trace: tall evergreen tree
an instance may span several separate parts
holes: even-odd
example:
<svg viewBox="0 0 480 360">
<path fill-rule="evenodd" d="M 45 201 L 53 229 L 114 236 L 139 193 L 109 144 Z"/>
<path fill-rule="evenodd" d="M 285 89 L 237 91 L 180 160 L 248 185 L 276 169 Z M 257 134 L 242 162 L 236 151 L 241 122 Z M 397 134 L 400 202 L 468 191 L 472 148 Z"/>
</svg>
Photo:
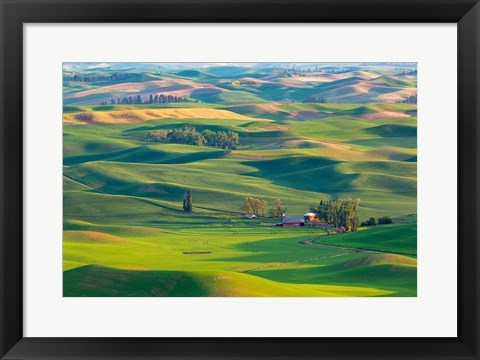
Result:
<svg viewBox="0 0 480 360">
<path fill-rule="evenodd" d="M 193 209 L 192 197 L 191 192 L 190 190 L 187 190 L 184 196 L 183 203 L 183 208 L 184 212 L 188 212 L 191 213 Z"/>
</svg>

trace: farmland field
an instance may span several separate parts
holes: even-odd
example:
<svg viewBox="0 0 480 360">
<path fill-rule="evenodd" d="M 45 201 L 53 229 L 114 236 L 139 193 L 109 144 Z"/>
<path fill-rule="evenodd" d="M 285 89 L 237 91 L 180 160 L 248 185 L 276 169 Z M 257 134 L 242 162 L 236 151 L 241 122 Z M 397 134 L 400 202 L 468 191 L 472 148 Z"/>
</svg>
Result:
<svg viewBox="0 0 480 360">
<path fill-rule="evenodd" d="M 65 63 L 63 70 L 64 101 L 63 114 L 63 179 L 64 193 L 63 292 L 66 297 L 232 296 L 237 297 L 397 296 L 408 297 L 417 295 L 417 103 L 416 64 L 213 64 L 112 63 L 108 64 Z M 288 217 L 303 217 L 322 201 L 341 199 L 355 203 L 359 222 L 388 218 L 392 223 L 344 227 L 322 218 L 296 226 L 287 226 Z M 254 211 L 243 208 L 246 198 L 263 200 L 266 207 L 254 218 L 244 217 Z M 278 199 L 282 202 L 283 220 L 269 211 Z M 191 209 L 185 206 L 188 192 L 191 196 Z"/>
</svg>

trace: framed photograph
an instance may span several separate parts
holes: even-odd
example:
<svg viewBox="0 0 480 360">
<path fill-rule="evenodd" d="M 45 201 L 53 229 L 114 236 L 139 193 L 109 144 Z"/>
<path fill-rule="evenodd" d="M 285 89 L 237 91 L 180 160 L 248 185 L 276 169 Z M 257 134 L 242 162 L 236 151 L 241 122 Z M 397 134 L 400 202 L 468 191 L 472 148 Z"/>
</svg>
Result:
<svg viewBox="0 0 480 360">
<path fill-rule="evenodd" d="M 28 2 L 1 0 L 1 146 L 0 359 L 129 359 L 292 358 L 479 359 L 479 129 L 480 6 L 477 1 L 256 1 L 48 1 Z"/>
</svg>

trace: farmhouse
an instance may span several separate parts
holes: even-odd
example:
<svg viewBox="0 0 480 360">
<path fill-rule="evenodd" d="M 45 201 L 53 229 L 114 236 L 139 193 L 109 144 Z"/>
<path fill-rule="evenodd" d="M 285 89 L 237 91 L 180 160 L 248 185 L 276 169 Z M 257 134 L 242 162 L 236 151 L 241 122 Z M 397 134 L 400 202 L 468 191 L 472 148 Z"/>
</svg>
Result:
<svg viewBox="0 0 480 360">
<path fill-rule="evenodd" d="M 280 223 L 275 224 L 274 226 L 289 227 L 301 226 L 305 226 L 305 223 L 311 223 L 315 222 L 316 224 L 319 220 L 317 214 L 313 213 L 307 213 L 302 216 L 299 215 L 291 216 L 282 215 L 282 219 Z"/>
<path fill-rule="evenodd" d="M 305 226 L 305 220 L 303 216 L 287 216 L 283 215 L 281 223 L 278 223 L 273 226 L 277 226 L 286 227 Z"/>
</svg>

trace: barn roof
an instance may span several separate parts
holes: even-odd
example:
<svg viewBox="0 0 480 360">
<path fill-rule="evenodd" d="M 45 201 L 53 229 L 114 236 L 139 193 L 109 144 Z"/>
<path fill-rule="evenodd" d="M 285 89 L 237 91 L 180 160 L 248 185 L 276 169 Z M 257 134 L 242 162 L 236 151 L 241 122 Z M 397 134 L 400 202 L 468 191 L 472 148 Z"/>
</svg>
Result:
<svg viewBox="0 0 480 360">
<path fill-rule="evenodd" d="M 303 223 L 305 222 L 304 217 L 305 216 L 285 216 L 282 222 L 285 223 Z"/>
</svg>

